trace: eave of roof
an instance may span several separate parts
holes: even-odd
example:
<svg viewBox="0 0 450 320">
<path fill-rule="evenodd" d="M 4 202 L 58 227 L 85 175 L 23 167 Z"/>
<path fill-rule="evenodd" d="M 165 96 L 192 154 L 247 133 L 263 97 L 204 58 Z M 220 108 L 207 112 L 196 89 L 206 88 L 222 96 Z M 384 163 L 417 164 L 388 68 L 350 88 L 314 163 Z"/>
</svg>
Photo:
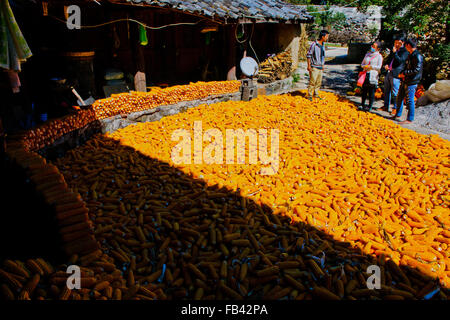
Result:
<svg viewBox="0 0 450 320">
<path fill-rule="evenodd" d="M 164 8 L 168 8 L 187 13 L 202 16 L 209 19 L 220 21 L 226 24 L 230 24 L 238 22 L 277 23 L 291 23 L 296 24 L 313 22 L 314 18 L 307 13 L 305 9 L 297 6 L 286 3 L 280 0 L 201 0 L 197 1 L 191 0 L 184 1 L 174 0 L 109 0 L 109 2 L 141 6 L 147 6 Z"/>
</svg>

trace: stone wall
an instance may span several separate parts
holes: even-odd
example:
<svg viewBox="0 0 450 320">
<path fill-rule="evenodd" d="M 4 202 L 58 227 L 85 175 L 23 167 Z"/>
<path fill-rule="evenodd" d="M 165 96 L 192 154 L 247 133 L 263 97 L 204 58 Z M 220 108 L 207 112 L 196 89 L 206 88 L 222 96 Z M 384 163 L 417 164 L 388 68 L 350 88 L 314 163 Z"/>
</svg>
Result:
<svg viewBox="0 0 450 320">
<path fill-rule="evenodd" d="M 337 7 L 332 7 L 333 12 L 339 12 L 344 14 L 347 19 L 345 23 L 333 29 L 330 35 L 330 42 L 346 43 L 351 42 L 362 42 L 371 41 L 375 39 L 379 31 L 380 31 L 382 22 L 381 7 L 373 6 L 369 7 L 366 13 L 358 11 L 357 8 L 345 8 L 335 6 Z M 370 30 L 377 28 L 377 32 L 375 35 L 371 34 Z"/>
<path fill-rule="evenodd" d="M 264 84 L 258 84 L 258 95 L 269 95 L 282 94 L 290 91 L 294 87 L 293 82 L 293 77 L 291 76 L 283 80 L 278 80 L 270 83 Z"/>
<path fill-rule="evenodd" d="M 83 144 L 93 136 L 98 133 L 110 133 L 133 124 L 141 122 L 148 122 L 159 121 L 164 117 L 183 112 L 190 108 L 196 107 L 202 104 L 211 104 L 229 101 L 241 101 L 241 92 L 237 92 L 229 94 L 212 96 L 203 99 L 188 101 L 183 101 L 177 104 L 160 106 L 155 108 L 123 115 L 119 115 L 101 120 L 96 120 L 83 128 L 69 132 L 58 139 L 52 144 L 37 151 L 42 156 L 51 160 L 63 156 L 67 150 L 70 150 Z M 258 84 L 258 95 L 265 95 L 282 94 L 292 91 L 293 87 L 293 78 L 292 76 L 285 79 L 266 84 Z"/>
<path fill-rule="evenodd" d="M 72 131 L 62 136 L 52 144 L 38 151 L 39 154 L 48 159 L 54 159 L 63 156 L 65 152 L 81 145 L 94 135 L 98 133 L 110 133 L 133 124 L 141 122 L 146 122 L 159 121 L 164 117 L 183 112 L 190 108 L 198 106 L 202 104 L 210 104 L 229 101 L 241 101 L 241 92 L 237 92 L 229 94 L 210 96 L 206 98 L 197 100 L 185 101 L 176 104 L 159 106 L 155 108 L 127 114 L 122 116 L 120 115 L 101 120 L 97 120 L 80 129 Z"/>
<path fill-rule="evenodd" d="M 229 101 L 241 101 L 241 95 L 240 91 L 235 93 L 208 97 L 204 99 L 188 101 L 183 101 L 177 104 L 160 106 L 155 108 L 128 114 L 124 117 L 119 115 L 111 118 L 105 119 L 100 121 L 102 130 L 102 133 L 113 132 L 119 129 L 138 122 L 152 122 L 161 120 L 163 117 L 173 115 L 181 112 L 185 112 L 188 108 L 192 108 L 204 104 L 211 104 Z"/>
<path fill-rule="evenodd" d="M 346 21 L 333 27 L 327 28 L 330 32 L 329 42 L 338 43 L 361 42 L 366 42 L 374 40 L 375 36 L 370 33 L 371 29 L 375 28 L 379 31 L 381 29 L 382 21 L 381 7 L 377 6 L 370 6 L 366 12 L 361 12 L 355 7 L 349 7 L 331 6 L 330 9 L 333 13 L 341 13 L 345 15 Z M 325 10 L 325 6 L 316 6 L 319 12 Z M 316 34 L 311 36 L 316 37 Z"/>
</svg>

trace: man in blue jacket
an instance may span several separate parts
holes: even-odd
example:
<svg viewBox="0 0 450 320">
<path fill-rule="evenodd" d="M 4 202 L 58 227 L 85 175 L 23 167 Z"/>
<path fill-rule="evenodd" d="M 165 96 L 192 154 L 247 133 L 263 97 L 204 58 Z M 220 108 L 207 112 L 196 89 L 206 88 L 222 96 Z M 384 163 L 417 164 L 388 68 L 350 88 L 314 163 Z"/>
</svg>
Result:
<svg viewBox="0 0 450 320">
<path fill-rule="evenodd" d="M 419 83 L 422 78 L 423 70 L 423 64 L 424 58 L 417 48 L 417 39 L 411 38 L 405 42 L 405 49 L 409 52 L 404 71 L 398 75 L 402 81 L 397 99 L 397 104 L 399 107 L 395 116 L 395 120 L 399 121 L 403 110 L 403 106 L 401 103 L 406 96 L 409 110 L 407 120 L 402 122 L 401 124 L 414 122 L 415 104 L 415 93 Z"/>
<path fill-rule="evenodd" d="M 394 46 L 391 53 L 386 60 L 388 62 L 384 67 L 387 72 L 384 83 L 384 107 L 386 111 L 391 112 L 391 101 L 393 101 L 393 110 L 397 109 L 397 97 L 401 82 L 400 78 L 398 77 L 400 73 L 404 70 L 406 61 L 409 53 L 404 46 L 405 38 L 402 36 L 394 36 Z M 403 104 L 403 101 L 400 102 Z"/>
<path fill-rule="evenodd" d="M 324 42 L 328 41 L 329 33 L 327 30 L 322 30 L 319 35 L 318 40 L 312 43 L 307 53 L 307 68 L 310 76 L 308 90 L 308 99 L 312 102 L 312 96 L 319 98 L 319 90 L 321 86 L 322 80 L 323 71 L 325 60 L 325 49 Z"/>
</svg>

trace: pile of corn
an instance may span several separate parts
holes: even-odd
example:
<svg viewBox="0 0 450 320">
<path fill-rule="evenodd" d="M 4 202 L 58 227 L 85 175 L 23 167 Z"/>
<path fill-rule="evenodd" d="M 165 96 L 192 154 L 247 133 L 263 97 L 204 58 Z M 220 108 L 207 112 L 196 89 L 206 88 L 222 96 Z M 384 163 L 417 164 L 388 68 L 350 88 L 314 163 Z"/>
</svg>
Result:
<svg viewBox="0 0 450 320">
<path fill-rule="evenodd" d="M 96 101 L 92 106 L 97 119 L 102 119 L 114 116 L 118 114 L 126 114 L 154 108 L 161 105 L 168 105 L 177 103 L 183 101 L 188 101 L 200 99 L 210 96 L 235 92 L 239 91 L 241 81 L 231 81 L 217 82 L 213 81 L 211 82 L 200 82 L 170 87 L 163 89 L 159 89 L 155 88 L 148 93 L 138 92 L 115 94 L 108 98 Z"/>
<path fill-rule="evenodd" d="M 301 299 L 447 299 L 448 275 L 449 212 L 448 207 L 448 143 L 436 137 L 422 136 L 370 115 L 356 112 L 352 106 L 327 93 L 326 100 L 312 104 L 301 98 L 288 96 L 263 98 L 247 103 L 227 103 L 201 107 L 157 122 L 128 127 L 108 137 L 98 136 L 81 148 L 72 151 L 58 164 L 74 194 L 80 193 L 86 201 L 96 237 L 102 244 L 102 250 L 71 258 L 69 264 L 82 265 L 82 289 L 69 291 L 65 286 L 67 264 L 54 268 L 40 258 L 24 262 L 7 260 L 0 271 L 0 293 L 7 299 L 147 299 L 185 298 L 206 299 L 234 298 Z M 194 165 L 175 168 L 170 159 L 171 147 L 170 136 L 174 129 L 191 129 L 195 120 L 203 120 L 203 130 L 213 127 L 221 130 L 233 128 L 280 128 L 280 170 L 273 176 L 259 176 L 260 165 Z M 367 290 L 367 267 L 373 264 L 381 266 L 382 290 Z M 27 168 L 38 169 L 40 162 L 26 164 Z M 56 188 L 50 183 L 44 183 L 44 190 Z M 70 237 L 77 233 L 75 223 L 71 228 Z"/>
<path fill-rule="evenodd" d="M 324 93 L 324 100 L 313 103 L 299 96 L 281 96 L 263 97 L 247 102 L 229 102 L 195 108 L 159 121 L 130 126 L 107 136 L 96 136 L 84 146 L 71 151 L 56 163 L 74 192 L 79 192 L 87 204 L 97 240 L 101 243 L 103 252 L 113 259 L 115 265 L 138 285 L 152 284 L 170 298 L 220 299 L 225 298 L 309 299 L 313 298 L 336 299 L 447 299 L 445 287 L 449 288 L 450 262 L 448 253 L 450 217 L 448 188 L 450 143 L 435 136 L 423 136 L 370 114 L 358 112 L 354 106 L 329 93 Z M 203 130 L 217 128 L 226 136 L 225 129 L 280 129 L 280 164 L 277 174 L 264 176 L 259 174 L 262 165 L 212 164 L 174 165 L 171 159 L 171 150 L 178 143 L 170 141 L 173 131 L 182 128 L 192 130 L 194 121 L 202 120 Z M 367 267 L 374 264 L 381 268 L 381 290 L 367 289 Z"/>
<path fill-rule="evenodd" d="M 89 109 L 81 110 L 75 114 L 69 115 L 59 119 L 54 120 L 34 129 L 27 131 L 21 139 L 27 151 L 36 151 L 49 145 L 62 136 L 67 133 L 84 127 L 95 120 L 99 120 L 118 115 L 141 111 L 154 108 L 158 106 L 174 104 L 183 101 L 187 101 L 206 98 L 210 96 L 238 92 L 241 84 L 241 81 L 224 81 L 222 82 L 202 82 L 192 83 L 188 85 L 176 86 L 158 90 L 153 90 L 149 93 L 135 92 L 116 94 L 109 98 L 96 101 Z"/>
<path fill-rule="evenodd" d="M 16 142 L 8 145 L 7 153 L 10 160 L 23 170 L 24 170 L 29 181 L 33 186 L 37 194 L 41 196 L 47 206 L 45 209 L 55 218 L 59 231 L 62 246 L 65 253 L 69 256 L 76 254 L 87 255 L 99 249 L 99 245 L 95 238 L 85 203 L 79 194 L 72 191 L 68 186 L 63 176 L 55 165 L 48 163 L 46 159 L 35 152 L 25 151 L 22 145 Z"/>
</svg>

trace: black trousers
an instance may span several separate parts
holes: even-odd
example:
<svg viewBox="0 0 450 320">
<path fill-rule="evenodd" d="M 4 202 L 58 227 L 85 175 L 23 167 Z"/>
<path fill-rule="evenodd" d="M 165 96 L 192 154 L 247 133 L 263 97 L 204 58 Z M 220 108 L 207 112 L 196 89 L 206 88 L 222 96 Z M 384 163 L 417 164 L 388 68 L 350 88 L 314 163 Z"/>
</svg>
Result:
<svg viewBox="0 0 450 320">
<path fill-rule="evenodd" d="M 362 87 L 362 102 L 361 100 L 362 107 L 365 107 L 365 103 L 368 95 L 369 97 L 369 106 L 368 104 L 369 110 L 372 108 L 374 101 L 375 97 L 375 93 L 377 86 L 369 83 L 369 76 L 367 75 L 364 83 Z"/>
</svg>

